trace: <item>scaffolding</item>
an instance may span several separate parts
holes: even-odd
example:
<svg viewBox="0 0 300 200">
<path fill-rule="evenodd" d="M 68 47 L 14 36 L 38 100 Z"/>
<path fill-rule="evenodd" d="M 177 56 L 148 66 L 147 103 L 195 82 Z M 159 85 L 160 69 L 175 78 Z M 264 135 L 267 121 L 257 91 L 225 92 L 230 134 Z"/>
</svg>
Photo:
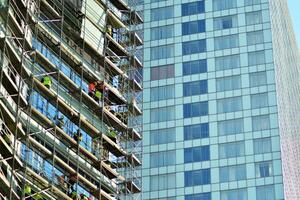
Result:
<svg viewBox="0 0 300 200">
<path fill-rule="evenodd" d="M 23 199 L 68 199 L 98 199 L 102 200 L 125 199 L 141 199 L 141 178 L 140 171 L 142 155 L 142 65 L 141 49 L 143 42 L 139 33 L 143 20 L 137 10 L 138 0 L 68 0 L 0 0 L 0 64 L 1 68 L 0 81 L 0 199 L 14 200 Z M 94 90 L 89 88 L 94 84 Z"/>
</svg>

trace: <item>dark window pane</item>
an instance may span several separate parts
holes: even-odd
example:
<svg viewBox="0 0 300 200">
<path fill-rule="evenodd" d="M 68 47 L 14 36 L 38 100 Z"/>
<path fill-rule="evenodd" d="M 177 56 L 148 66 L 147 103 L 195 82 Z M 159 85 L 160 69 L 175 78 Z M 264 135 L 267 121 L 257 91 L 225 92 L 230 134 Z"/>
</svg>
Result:
<svg viewBox="0 0 300 200">
<path fill-rule="evenodd" d="M 162 79 L 173 78 L 174 76 L 174 65 L 164 65 L 166 66 L 152 67 L 151 70 L 151 80 L 158 80 Z"/>
<path fill-rule="evenodd" d="M 200 40 L 199 40 L 184 42 L 182 44 L 182 51 L 183 55 L 185 55 L 197 53 L 201 53 L 206 51 L 206 40 L 204 39 Z"/>
<path fill-rule="evenodd" d="M 182 64 L 183 70 L 182 68 L 183 74 L 184 75 L 189 75 L 194 74 L 203 73 L 207 72 L 207 60 L 197 60 L 193 61 L 185 62 Z"/>
<path fill-rule="evenodd" d="M 194 2 L 182 4 L 182 16 L 195 15 L 193 14 L 203 13 L 205 10 L 205 6 L 204 1 L 196 1 L 198 2 Z"/>
</svg>

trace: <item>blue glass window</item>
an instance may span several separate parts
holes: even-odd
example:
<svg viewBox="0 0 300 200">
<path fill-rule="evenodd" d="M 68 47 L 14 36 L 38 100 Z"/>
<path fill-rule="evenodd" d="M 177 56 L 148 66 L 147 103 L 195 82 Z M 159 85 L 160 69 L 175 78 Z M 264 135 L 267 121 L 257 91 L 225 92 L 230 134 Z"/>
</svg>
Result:
<svg viewBox="0 0 300 200">
<path fill-rule="evenodd" d="M 175 117 L 175 106 L 167 106 L 169 107 L 165 107 L 155 108 L 151 109 L 150 114 L 150 119 L 152 123 L 166 121 L 173 120 Z"/>
<path fill-rule="evenodd" d="M 185 187 L 200 185 L 210 184 L 211 180 L 211 176 L 210 169 L 199 169 L 201 170 L 185 171 L 184 173 L 185 183 Z"/>
<path fill-rule="evenodd" d="M 150 97 L 151 101 L 156 101 L 170 99 L 175 97 L 175 86 L 173 85 L 165 85 L 167 86 L 163 86 L 155 87 L 151 88 L 150 93 Z"/>
<path fill-rule="evenodd" d="M 151 75 L 151 80 L 156 80 L 172 78 L 174 77 L 174 65 L 172 64 L 168 65 L 166 65 L 154 67 L 151 68 L 151 72 L 150 77 Z"/>
<path fill-rule="evenodd" d="M 276 194 L 274 187 L 274 185 L 264 185 L 266 186 L 262 186 L 256 187 L 256 200 L 272 200 L 276 199 L 275 196 L 275 192 Z"/>
<path fill-rule="evenodd" d="M 183 96 L 190 96 L 203 94 L 207 93 L 207 80 L 201 80 L 199 81 L 195 81 L 191 82 L 183 83 Z"/>
<path fill-rule="evenodd" d="M 205 59 L 201 60 L 197 60 L 193 61 L 183 62 L 182 67 L 183 75 L 189 75 L 203 73 L 207 72 L 207 60 Z"/>
<path fill-rule="evenodd" d="M 185 118 L 192 117 L 203 116 L 208 115 L 208 102 L 206 101 L 202 102 L 192 103 L 184 104 L 183 106 L 184 116 Z"/>
<path fill-rule="evenodd" d="M 175 128 L 168 128 L 166 129 L 151 130 L 150 133 L 150 138 L 151 144 L 161 144 L 175 142 L 176 131 Z"/>
<path fill-rule="evenodd" d="M 184 140 L 188 140 L 197 139 L 205 138 L 209 137 L 209 124 L 207 123 L 201 123 L 203 124 L 198 124 L 186 126 L 184 126 Z"/>
<path fill-rule="evenodd" d="M 182 51 L 183 55 L 187 55 L 192 54 L 205 52 L 206 50 L 206 40 L 204 39 L 200 40 L 197 40 L 185 42 L 182 43 Z"/>
<path fill-rule="evenodd" d="M 220 167 L 219 172 L 220 182 L 224 182 L 237 181 L 246 179 L 246 166 L 245 164 L 243 165 L 238 165 L 230 166 Z"/>
<path fill-rule="evenodd" d="M 184 162 L 186 163 L 197 162 L 206 161 L 210 159 L 210 149 L 209 145 L 207 145 L 205 146 L 196 147 L 186 148 L 184 150 Z"/>
<path fill-rule="evenodd" d="M 197 14 L 205 12 L 205 3 L 206 2 L 202 1 L 204 0 L 195 2 L 187 3 L 182 4 L 182 16 L 185 16 Z"/>
<path fill-rule="evenodd" d="M 272 164 L 272 162 L 270 161 L 267 161 L 263 162 L 255 163 L 256 173 L 256 177 L 259 178 L 267 177 L 272 176 L 273 169 Z"/>
<path fill-rule="evenodd" d="M 174 30 L 174 26 L 172 25 L 166 25 L 168 26 L 163 26 L 151 28 L 151 40 L 157 40 L 164 39 L 168 38 L 173 37 Z"/>
<path fill-rule="evenodd" d="M 182 24 L 182 33 L 183 35 L 187 35 L 192 34 L 205 32 L 206 28 L 205 24 L 205 20 L 197 20 L 199 21 L 194 21 L 186 22 Z"/>
<path fill-rule="evenodd" d="M 233 28 L 238 26 L 238 20 L 237 15 L 232 15 L 230 16 L 224 16 L 216 18 L 214 18 L 214 30 L 218 30 L 225 29 Z"/>
<path fill-rule="evenodd" d="M 159 8 L 151 9 L 151 21 L 155 21 L 168 19 L 173 18 L 173 14 L 174 14 L 173 10 L 174 10 L 173 6 L 168 6 L 170 7 L 163 7 Z"/>
<path fill-rule="evenodd" d="M 152 60 L 161 59 L 169 58 L 174 56 L 174 45 L 172 44 L 170 45 L 165 45 L 153 47 L 151 47 L 151 58 Z"/>
<path fill-rule="evenodd" d="M 207 193 L 202 193 L 190 195 L 186 195 L 185 198 L 185 200 L 211 200 L 211 193 L 209 192 Z"/>
</svg>

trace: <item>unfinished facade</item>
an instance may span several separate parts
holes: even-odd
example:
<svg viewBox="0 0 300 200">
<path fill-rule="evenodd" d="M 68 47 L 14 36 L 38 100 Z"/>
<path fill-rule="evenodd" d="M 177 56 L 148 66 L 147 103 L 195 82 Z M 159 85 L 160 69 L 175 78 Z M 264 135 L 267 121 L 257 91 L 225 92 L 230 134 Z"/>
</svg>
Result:
<svg viewBox="0 0 300 200">
<path fill-rule="evenodd" d="M 141 95 L 142 88 L 141 81 L 142 62 L 139 53 L 143 42 L 137 32 L 143 21 L 135 8 L 137 2 L 118 0 L 0 0 L 0 64 L 1 68 L 0 79 L 0 133 L 0 199 L 68 199 L 138 199 L 141 185 L 139 171 L 141 163 Z"/>
</svg>

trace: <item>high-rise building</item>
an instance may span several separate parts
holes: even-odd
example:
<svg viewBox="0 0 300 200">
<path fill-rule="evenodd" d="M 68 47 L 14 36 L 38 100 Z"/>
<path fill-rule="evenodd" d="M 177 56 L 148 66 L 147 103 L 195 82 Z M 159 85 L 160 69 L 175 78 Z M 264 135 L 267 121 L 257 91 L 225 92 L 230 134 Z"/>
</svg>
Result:
<svg viewBox="0 0 300 200">
<path fill-rule="evenodd" d="M 141 75 L 142 65 L 140 53 L 143 42 L 138 32 L 143 21 L 136 9 L 137 3 L 133 0 L 128 1 L 118 0 L 0 0 L 0 125 L 0 199 L 11 200 L 25 199 L 46 200 L 98 199 L 105 200 L 138 198 L 141 190 L 140 175 L 138 169 L 141 165 L 141 94 L 142 88 Z"/>
<path fill-rule="evenodd" d="M 289 17 L 286 0 L 144 0 L 144 60 L 143 129 L 143 200 L 162 200 L 293 200 L 300 199 L 300 127 L 299 123 L 300 115 L 300 72 L 299 55 Z"/>
</svg>

